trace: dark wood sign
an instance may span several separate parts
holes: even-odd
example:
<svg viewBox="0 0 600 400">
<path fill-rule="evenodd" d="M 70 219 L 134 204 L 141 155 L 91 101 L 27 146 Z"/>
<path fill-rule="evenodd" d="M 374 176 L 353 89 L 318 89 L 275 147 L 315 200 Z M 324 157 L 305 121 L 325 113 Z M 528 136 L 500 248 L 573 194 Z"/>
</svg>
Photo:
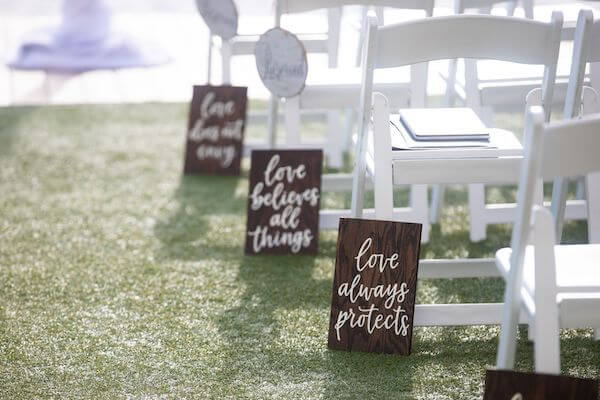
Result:
<svg viewBox="0 0 600 400">
<path fill-rule="evenodd" d="M 411 352 L 412 331 L 422 224 L 344 218 L 340 220 L 333 287 L 328 346 L 333 349 L 407 355 Z"/>
<path fill-rule="evenodd" d="M 577 378 L 566 376 L 528 373 L 502 370 L 486 370 L 484 400 L 598 400 L 598 380 L 590 379 Z"/>
<path fill-rule="evenodd" d="M 247 106 L 247 87 L 219 86 L 194 86 L 189 116 L 184 170 L 185 174 L 203 173 L 227 175 L 239 175 Z"/>
<path fill-rule="evenodd" d="M 318 232 L 322 166 L 323 154 L 321 150 L 258 150 L 251 153 L 251 163 L 245 253 L 250 254 L 266 253 L 271 254 L 316 254 L 318 247 Z"/>
</svg>

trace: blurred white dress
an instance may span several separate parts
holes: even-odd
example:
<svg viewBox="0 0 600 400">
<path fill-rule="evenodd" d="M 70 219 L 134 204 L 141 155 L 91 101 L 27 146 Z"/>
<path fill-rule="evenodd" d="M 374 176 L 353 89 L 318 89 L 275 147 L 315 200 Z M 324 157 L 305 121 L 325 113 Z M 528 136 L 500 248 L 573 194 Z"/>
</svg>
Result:
<svg viewBox="0 0 600 400">
<path fill-rule="evenodd" d="M 70 71 L 75 72 L 96 69 L 106 69 L 151 66 L 167 63 L 170 59 L 164 50 L 156 45 L 112 30 L 111 23 L 111 11 L 103 0 L 63 0 L 62 19 L 58 27 L 42 29 L 30 33 L 19 47 L 14 57 L 7 63 L 11 68 L 22 69 L 36 69 Z"/>
</svg>

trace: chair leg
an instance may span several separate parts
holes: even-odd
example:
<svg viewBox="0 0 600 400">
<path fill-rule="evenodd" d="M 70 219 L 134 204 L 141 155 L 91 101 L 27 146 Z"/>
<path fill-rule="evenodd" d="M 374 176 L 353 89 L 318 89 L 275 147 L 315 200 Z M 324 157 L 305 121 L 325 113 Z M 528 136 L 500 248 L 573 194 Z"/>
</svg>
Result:
<svg viewBox="0 0 600 400">
<path fill-rule="evenodd" d="M 556 295 L 556 269 L 554 251 L 555 236 L 553 218 L 549 211 L 540 206 L 534 212 L 534 236 L 535 287 L 534 302 L 535 300 L 534 331 L 534 356 L 536 372 L 554 374 L 560 374 L 560 352 L 559 319 Z"/>
<path fill-rule="evenodd" d="M 484 217 L 485 207 L 485 188 L 483 184 L 468 184 L 468 205 L 470 216 L 470 240 L 474 242 L 480 241 L 486 239 L 486 225 Z"/>
<path fill-rule="evenodd" d="M 411 193 L 410 206 L 414 213 L 416 222 L 422 223 L 421 242 L 426 244 L 429 240 L 430 226 L 429 222 L 428 193 L 428 189 L 427 185 L 412 185 L 410 189 Z"/>
<path fill-rule="evenodd" d="M 278 118 L 278 111 L 279 99 L 273 95 L 271 95 L 269 102 L 268 119 L 267 123 L 268 135 L 267 140 L 268 144 L 268 148 L 274 149 L 276 145 L 276 141 Z"/>
<path fill-rule="evenodd" d="M 575 181 L 577 182 L 576 191 L 576 199 L 581 200 L 586 198 L 586 196 L 585 179 L 580 177 Z"/>
<path fill-rule="evenodd" d="M 232 59 L 231 46 L 229 41 L 223 40 L 221 45 L 222 65 L 222 84 L 231 84 L 231 57 Z"/>
<path fill-rule="evenodd" d="M 528 337 L 528 341 L 533 343 L 535 340 L 535 325 L 534 323 L 530 323 L 528 326 L 528 331 L 527 329 Z"/>
<path fill-rule="evenodd" d="M 341 168 L 343 165 L 343 144 L 344 140 L 342 131 L 340 125 L 339 110 L 330 110 L 327 114 L 327 142 L 325 150 L 328 161 L 328 165 L 333 168 Z"/>
<path fill-rule="evenodd" d="M 392 152 L 389 122 L 389 112 L 387 100 L 381 93 L 373 93 L 373 121 L 374 175 L 375 215 L 376 219 L 385 220 L 392 220 L 393 216 L 393 186 L 391 152 Z M 427 209 L 427 202 L 425 198 L 425 209 Z"/>
<path fill-rule="evenodd" d="M 588 239 L 589 243 L 600 243 L 600 173 L 596 172 L 587 175 L 587 178 L 585 183 L 587 198 L 588 228 Z"/>
<path fill-rule="evenodd" d="M 443 184 L 433 185 L 432 192 L 432 197 L 430 215 L 430 223 L 438 223 L 440 219 L 441 214 L 441 210 L 444 202 L 445 188 Z"/>
<path fill-rule="evenodd" d="M 285 102 L 285 113 L 284 117 L 285 133 L 285 138 L 286 146 L 293 148 L 300 144 L 300 132 L 301 128 L 300 123 L 300 109 L 299 96 L 296 96 L 292 98 L 287 98 Z"/>
</svg>

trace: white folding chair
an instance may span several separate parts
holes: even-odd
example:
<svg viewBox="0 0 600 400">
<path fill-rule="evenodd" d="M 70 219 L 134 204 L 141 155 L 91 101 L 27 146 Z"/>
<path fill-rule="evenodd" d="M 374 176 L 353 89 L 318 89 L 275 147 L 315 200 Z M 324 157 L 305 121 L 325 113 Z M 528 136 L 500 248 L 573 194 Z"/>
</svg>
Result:
<svg viewBox="0 0 600 400">
<path fill-rule="evenodd" d="M 560 328 L 600 327 L 600 244 L 570 245 L 556 245 L 555 229 L 552 214 L 544 207 L 540 207 L 541 201 L 539 191 L 544 179 L 569 176 L 596 175 L 596 180 L 600 171 L 600 158 L 596 152 L 600 147 L 600 115 L 596 114 L 590 118 L 571 120 L 544 126 L 544 112 L 535 106 L 528 116 L 526 131 L 525 159 L 522 167 L 518 195 L 518 218 L 513 228 L 511 247 L 499 250 L 496 254 L 496 264 L 507 282 L 504 297 L 505 306 L 498 351 L 497 368 L 511 370 L 514 366 L 517 327 L 520 313 L 523 309 L 529 319 L 530 327 L 533 331 L 535 370 L 544 373 L 560 374 L 560 349 L 559 332 Z"/>
<path fill-rule="evenodd" d="M 579 114 L 579 96 L 573 97 L 574 92 L 581 93 L 584 85 L 600 85 L 600 63 L 600 51 L 586 52 L 590 55 L 581 53 L 582 39 L 580 25 L 574 32 L 573 53 L 570 60 L 571 69 L 581 70 L 576 80 L 565 77 L 557 77 L 556 82 L 561 85 L 559 96 L 564 99 L 564 118 L 569 119 Z M 504 204 L 485 204 L 485 189 L 483 185 L 469 185 L 469 203 L 471 239 L 475 241 L 485 239 L 487 224 L 512 222 L 515 218 L 516 205 L 512 203 Z M 587 218 L 586 202 L 583 198 L 584 186 L 583 182 L 579 180 L 577 199 L 565 203 L 565 208 L 561 210 L 561 216 L 559 220 L 568 219 L 582 220 Z M 595 112 L 596 97 L 589 87 L 583 99 L 589 103 L 585 109 L 589 112 Z M 589 43 L 585 46 L 592 48 L 591 43 L 600 43 L 600 25 L 585 38 Z M 527 97 L 527 104 L 540 104 L 540 91 L 533 90 Z M 589 230 L 590 239 L 597 237 L 600 241 L 600 227 Z M 586 65 L 589 61 L 591 70 L 596 75 L 596 79 L 589 79 L 592 74 L 586 74 Z M 566 180 L 562 185 L 556 186 L 563 188 L 563 196 L 566 195 Z M 554 97 L 558 96 L 555 87 Z M 576 85 L 569 89 L 568 85 Z"/>
<path fill-rule="evenodd" d="M 382 131 L 377 131 L 378 121 L 390 112 L 387 106 L 377 109 L 377 102 L 373 106 L 374 131 L 373 136 L 373 155 L 367 152 L 367 131 L 371 105 L 373 71 L 378 68 L 387 68 L 439 59 L 456 58 L 497 59 L 518 63 L 543 65 L 545 71 L 544 84 L 541 91 L 544 104 L 551 104 L 556 61 L 560 35 L 561 15 L 557 13 L 549 24 L 518 18 L 481 15 L 462 15 L 433 18 L 378 28 L 373 23 L 369 28 L 376 37 L 369 45 L 363 65 L 365 76 L 363 84 L 363 123 L 359 134 L 353 193 L 353 212 L 356 216 L 361 214 L 365 172 L 369 166 L 367 160 L 368 156 L 375 162 L 388 159 L 378 170 L 368 172 L 375 174 L 375 191 L 376 211 L 381 208 L 383 215 L 390 215 L 392 185 L 390 179 L 399 184 L 399 177 L 405 178 L 407 174 L 395 167 L 407 159 L 427 159 L 433 166 L 439 159 L 453 158 L 459 161 L 464 158 L 474 158 L 472 149 L 392 151 L 389 125 L 380 125 Z M 489 150 L 490 160 L 482 159 L 482 163 L 488 162 L 492 166 L 496 157 L 522 155 L 522 147 L 512 133 L 491 128 L 493 142 L 498 148 Z M 478 181 L 468 179 L 469 174 L 461 176 L 453 171 L 440 169 L 427 178 L 428 182 L 414 182 L 431 184 L 440 183 L 454 175 L 463 183 L 474 184 Z M 550 109 L 545 107 L 546 119 L 550 114 Z M 442 179 L 436 183 L 437 175 Z M 527 42 L 521 39 L 528 36 Z M 486 164 L 485 171 L 490 170 Z"/>
<path fill-rule="evenodd" d="M 375 192 L 374 218 L 388 220 L 393 219 L 393 185 L 491 183 L 517 180 L 523 153 L 522 146 L 511 132 L 494 129 L 490 131 L 491 139 L 496 148 L 447 150 L 392 150 L 388 103 L 384 95 L 372 92 L 373 70 L 444 59 L 463 58 L 491 58 L 545 66 L 546 76 L 543 92 L 543 100 L 550 103 L 563 15 L 556 13 L 548 24 L 520 18 L 482 15 L 461 15 L 423 19 L 379 28 L 374 20 L 369 24 L 367 50 L 363 64 L 364 77 L 361 101 L 362 122 L 357 142 L 352 199 L 352 216 L 359 218 L 363 216 L 363 203 L 366 173 L 373 177 Z M 502 313 L 502 303 L 486 304 L 471 304 L 419 305 L 415 312 L 415 325 L 499 324 Z M 449 278 L 499 276 L 494 259 L 458 259 L 454 260 L 420 260 L 419 278 Z"/>
<path fill-rule="evenodd" d="M 343 163 L 343 153 L 349 145 L 350 127 L 342 128 L 338 112 L 342 110 L 358 110 L 361 84 L 361 73 L 360 68 L 339 67 L 326 70 L 309 70 L 306 86 L 301 94 L 293 98 L 285 98 L 285 145 L 290 147 L 315 146 L 314 142 L 302 142 L 301 137 L 300 118 L 301 110 L 329 110 L 326 142 L 318 145 L 323 147 L 329 166 L 340 168 Z M 388 95 L 390 100 L 399 107 L 406 107 L 409 103 L 421 105 L 425 103 L 427 79 L 427 65 L 412 66 L 410 71 L 406 68 L 388 72 L 376 77 L 376 88 Z M 380 10 L 387 7 L 405 11 L 413 16 L 411 11 L 422 11 L 418 17 L 430 17 L 433 12 L 434 0 L 331 0 L 326 2 L 318 2 L 318 8 L 330 6 L 339 7 L 351 5 L 359 5 L 376 7 Z"/>
<path fill-rule="evenodd" d="M 313 26 L 309 27 L 308 32 L 296 32 L 308 53 L 320 53 L 328 55 L 328 63 L 330 67 L 336 66 L 338 59 L 338 51 L 341 21 L 342 12 L 341 8 L 329 7 L 327 11 L 327 26 L 325 31 L 312 30 Z M 216 36 L 210 32 L 209 37 L 209 53 L 214 43 L 220 44 L 222 83 L 231 84 L 231 65 L 233 56 L 253 55 L 256 43 L 263 32 L 256 32 L 256 34 L 240 34 L 227 41 L 216 40 Z M 274 16 L 273 25 L 270 24 L 264 27 L 265 31 L 273 26 L 277 27 L 281 26 L 282 17 L 293 14 L 297 14 L 319 8 L 327 8 L 314 6 L 319 1 L 309 0 L 302 1 L 286 0 L 274 0 Z M 212 66 L 209 60 L 208 77 L 210 83 L 212 76 Z"/>
</svg>

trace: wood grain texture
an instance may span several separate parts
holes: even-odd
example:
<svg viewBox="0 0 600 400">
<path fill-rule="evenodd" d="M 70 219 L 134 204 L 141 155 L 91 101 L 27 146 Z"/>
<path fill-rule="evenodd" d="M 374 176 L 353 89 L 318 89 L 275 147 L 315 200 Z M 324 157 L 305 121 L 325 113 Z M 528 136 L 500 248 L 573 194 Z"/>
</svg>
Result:
<svg viewBox="0 0 600 400">
<path fill-rule="evenodd" d="M 501 370 L 486 370 L 484 400 L 511 400 L 520 392 L 522 400 L 598 400 L 598 379 L 592 379 L 576 378 L 567 376 L 529 373 Z"/>
<path fill-rule="evenodd" d="M 332 298 L 328 344 L 329 348 L 333 349 L 407 355 L 411 352 L 412 331 L 422 224 L 344 218 L 340 220 Z M 377 308 L 377 313 L 391 321 L 398 313 L 394 312 L 400 307 L 405 311 L 400 314 L 407 316 L 408 331 L 399 334 L 393 329 L 373 329 L 370 334 L 366 326 L 352 326 L 351 320 L 336 330 L 341 313 L 348 313 L 351 308 L 354 313 L 363 314 L 359 309 L 367 309 L 373 306 Z M 381 284 L 385 288 L 389 285 L 405 283 L 409 291 L 401 301 L 396 295 L 391 305 L 386 306 L 385 302 L 390 296 L 374 296 L 367 299 L 363 296 L 352 302 L 349 296 L 339 292 L 340 285 L 353 282 L 359 274 L 361 283 L 366 287 L 373 288 Z M 398 254 L 398 264 L 396 268 L 385 267 L 382 271 L 378 268 L 368 268 L 358 271 L 356 258 L 361 248 L 368 238 L 372 238 L 371 246 L 360 259 L 362 264 L 374 254 L 382 254 L 384 258 Z M 376 313 L 372 313 L 372 321 Z"/>
<path fill-rule="evenodd" d="M 247 87 L 219 86 L 194 86 L 188 122 L 184 174 L 198 174 L 239 175 L 246 118 L 247 102 Z M 220 114 L 223 109 L 227 110 Z"/>
<path fill-rule="evenodd" d="M 318 234 L 323 150 L 253 150 L 251 156 L 251 163 L 247 219 L 247 227 L 245 249 L 245 254 L 316 254 L 318 249 Z M 253 206 L 260 195 L 263 200 L 294 198 L 297 193 L 303 197 L 301 203 L 288 202 L 276 208 L 263 202 L 259 208 Z M 302 167 L 306 173 L 303 178 L 295 177 L 292 182 L 288 182 L 288 172 L 297 170 Z M 274 246 L 263 245 L 272 239 Z M 283 179 L 277 179 L 279 173 L 284 177 Z M 294 219 L 293 227 L 288 225 Z M 300 237 L 302 242 L 298 249 Z M 277 220 L 284 223 L 278 225 Z M 258 242 L 260 248 L 255 247 Z M 275 165 L 274 169 L 268 166 Z"/>
</svg>

